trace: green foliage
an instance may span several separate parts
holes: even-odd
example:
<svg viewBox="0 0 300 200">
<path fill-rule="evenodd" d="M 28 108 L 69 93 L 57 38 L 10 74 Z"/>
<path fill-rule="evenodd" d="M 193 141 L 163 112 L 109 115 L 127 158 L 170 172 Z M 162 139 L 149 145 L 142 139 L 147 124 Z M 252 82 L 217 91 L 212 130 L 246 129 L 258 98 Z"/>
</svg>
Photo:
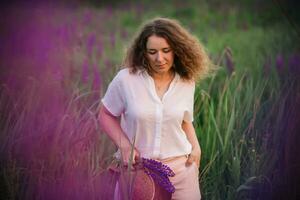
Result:
<svg viewBox="0 0 300 200">
<path fill-rule="evenodd" d="M 74 40 L 75 51 L 68 49 L 68 59 L 72 60 L 72 72 L 77 73 L 76 80 L 69 81 L 67 86 L 73 88 L 75 98 L 69 104 L 78 104 L 78 108 L 73 125 L 81 125 L 80 135 L 91 126 L 91 121 L 97 124 L 96 111 L 99 100 L 91 106 L 85 98 L 91 93 L 91 82 L 83 83 L 79 81 L 83 63 L 86 59 L 88 64 L 87 70 L 91 74 L 92 66 L 96 66 L 103 75 L 101 88 L 105 89 L 112 77 L 119 68 L 127 45 L 143 21 L 156 16 L 169 17 L 177 19 L 203 43 L 210 55 L 214 64 L 221 68 L 216 73 L 196 86 L 194 112 L 195 119 L 194 123 L 202 151 L 200 175 L 201 192 L 204 199 L 216 200 L 225 199 L 243 199 L 243 195 L 254 190 L 256 184 L 268 184 L 268 176 L 274 170 L 279 158 L 275 146 L 280 144 L 281 136 L 277 130 L 285 108 L 286 99 L 282 91 L 282 83 L 275 70 L 277 56 L 282 54 L 285 58 L 297 49 L 296 44 L 299 40 L 296 33 L 281 15 L 280 10 L 273 4 L 269 2 L 253 1 L 248 0 L 223 2 L 217 1 L 174 1 L 170 0 L 155 2 L 148 0 L 143 1 L 131 1 L 127 4 L 92 1 L 77 9 L 71 14 L 74 18 L 64 21 L 67 24 L 71 23 L 78 28 L 70 35 L 78 34 Z M 89 153 L 84 154 L 81 158 L 74 156 L 74 163 L 80 163 L 83 157 L 87 158 L 88 164 L 83 167 L 95 173 L 106 161 L 102 159 L 111 148 L 107 148 L 107 138 L 99 137 L 94 142 Z M 9 190 L 9 195 L 13 198 L 20 186 L 14 184 L 18 182 L 21 172 L 12 160 L 0 175 L 4 179 Z M 91 55 L 87 56 L 85 44 L 88 37 L 93 32 L 96 36 L 96 42 L 92 46 L 93 50 Z M 24 104 L 24 111 L 18 116 L 19 122 L 12 128 L 21 129 L 22 124 L 30 107 Z M 227 58 L 233 63 L 233 71 L 228 70 Z M 3 126 L 6 133 L 10 128 L 9 123 L 5 121 Z M 90 22 L 82 22 L 86 15 L 92 15 Z M 86 121 L 81 116 L 86 108 L 88 117 Z M 96 52 L 96 45 L 99 41 L 102 53 Z M 264 66 L 269 59 L 269 68 L 267 72 Z M 64 156 L 69 157 L 71 153 L 67 152 Z M 94 126 L 97 131 L 99 127 Z"/>
</svg>

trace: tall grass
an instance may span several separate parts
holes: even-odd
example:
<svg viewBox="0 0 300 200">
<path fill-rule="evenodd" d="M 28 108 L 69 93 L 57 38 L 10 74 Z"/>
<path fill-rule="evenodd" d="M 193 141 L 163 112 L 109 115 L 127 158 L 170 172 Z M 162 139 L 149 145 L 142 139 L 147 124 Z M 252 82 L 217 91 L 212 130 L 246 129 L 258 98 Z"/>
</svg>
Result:
<svg viewBox="0 0 300 200">
<path fill-rule="evenodd" d="M 203 195 L 210 199 L 234 199 L 235 191 L 242 182 L 243 173 L 248 173 L 245 177 L 251 177 L 257 175 L 258 162 L 255 136 L 253 133 L 255 119 L 260 109 L 262 102 L 267 101 L 261 98 L 266 88 L 266 81 L 262 81 L 254 84 L 253 78 L 244 76 L 238 77 L 233 73 L 231 76 L 221 80 L 216 80 L 216 77 L 212 78 L 209 87 L 207 91 L 198 87 L 196 94 L 196 101 L 195 103 L 197 112 L 197 133 L 199 133 L 199 140 L 202 146 L 203 158 L 202 164 L 204 167 L 201 172 L 202 188 L 206 193 Z M 217 187 L 223 185 L 222 189 Z M 246 154 L 248 158 L 244 158 Z"/>
<path fill-rule="evenodd" d="M 271 76 L 267 77 L 263 74 L 255 76 L 249 73 L 245 73 L 238 77 L 234 71 L 230 76 L 215 75 L 211 78 L 206 85 L 199 84 L 196 90 L 195 103 L 195 124 L 203 154 L 202 159 L 201 176 L 200 180 L 204 197 L 208 199 L 266 199 L 277 198 L 272 196 L 272 194 L 279 183 L 278 177 L 281 177 L 278 167 L 278 163 L 282 162 L 283 157 L 282 153 L 284 145 L 288 145 L 284 139 L 285 132 L 281 128 L 285 126 L 284 120 L 286 116 L 286 112 L 291 109 L 287 104 L 292 99 L 296 96 L 290 95 L 299 89 L 297 85 L 299 74 L 293 76 L 291 71 L 284 74 L 276 74 L 274 65 Z M 297 104 L 291 107 L 297 108 Z M 293 124 L 295 127 L 295 120 Z"/>
<path fill-rule="evenodd" d="M 288 154 L 291 150 L 288 146 L 295 136 L 296 111 L 297 105 L 295 91 L 299 91 L 299 55 L 295 44 L 296 36 L 294 32 L 282 31 L 288 27 L 284 19 L 264 28 L 258 23 L 260 18 L 240 5 L 201 1 L 173 1 L 156 3 L 144 1 L 110 5 L 87 4 L 71 8 L 59 7 L 12 7 L 6 10 L 7 18 L 1 41 L 6 50 L 0 48 L 2 61 L 0 100 L 1 180 L 1 195 L 6 199 L 94 199 L 105 198 L 103 191 L 111 182 L 101 179 L 100 174 L 110 161 L 115 148 L 107 137 L 102 133 L 97 121 L 97 113 L 100 100 L 110 80 L 119 68 L 126 45 L 142 21 L 157 15 L 177 18 L 190 30 L 197 35 L 207 48 L 215 64 L 220 65 L 221 69 L 214 76 L 201 82 L 197 86 L 195 96 L 195 126 L 202 150 L 202 158 L 200 170 L 200 182 L 203 199 L 272 199 L 275 191 L 282 186 L 280 179 L 285 176 L 290 178 L 288 167 L 295 169 L 297 165 L 290 166 L 286 161 L 281 165 L 282 159 L 293 160 Z M 293 187 L 286 191 L 295 191 Z M 283 182 L 288 184 L 289 179 Z M 8 13 L 20 13 L 14 15 Z"/>
</svg>

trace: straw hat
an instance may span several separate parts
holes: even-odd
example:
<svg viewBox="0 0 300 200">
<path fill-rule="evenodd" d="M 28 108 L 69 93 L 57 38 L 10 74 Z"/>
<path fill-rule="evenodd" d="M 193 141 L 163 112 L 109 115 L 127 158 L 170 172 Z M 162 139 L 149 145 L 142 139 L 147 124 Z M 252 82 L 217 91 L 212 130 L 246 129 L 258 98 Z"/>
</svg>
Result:
<svg viewBox="0 0 300 200">
<path fill-rule="evenodd" d="M 172 193 L 169 192 L 154 180 L 146 171 L 150 170 L 144 167 L 143 162 L 138 162 L 136 165 L 132 166 L 128 169 L 128 166 L 119 166 L 121 165 L 110 166 L 111 171 L 119 176 L 118 181 L 120 196 L 123 197 L 134 200 L 162 200 L 160 199 L 166 200 L 171 199 Z"/>
</svg>

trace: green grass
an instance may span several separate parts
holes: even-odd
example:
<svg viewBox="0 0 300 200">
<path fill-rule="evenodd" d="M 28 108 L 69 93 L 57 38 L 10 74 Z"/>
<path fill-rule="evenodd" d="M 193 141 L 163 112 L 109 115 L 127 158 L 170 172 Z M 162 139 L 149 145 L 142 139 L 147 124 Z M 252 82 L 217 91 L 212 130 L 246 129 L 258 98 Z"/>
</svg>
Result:
<svg viewBox="0 0 300 200">
<path fill-rule="evenodd" d="M 108 163 L 110 154 L 114 149 L 106 136 L 100 133 L 96 117 L 99 101 L 111 79 L 120 66 L 125 48 L 141 23 L 145 20 L 156 16 L 171 17 L 177 19 L 203 42 L 213 61 L 220 69 L 216 74 L 197 84 L 195 95 L 195 119 L 194 123 L 202 151 L 202 157 L 200 171 L 200 182 L 203 199 L 215 200 L 226 199 L 242 199 L 241 195 L 250 195 L 257 185 L 265 184 L 269 190 L 272 186 L 269 179 L 276 169 L 279 157 L 276 146 L 281 144 L 282 136 L 278 130 L 286 105 L 288 89 L 284 92 L 282 85 L 291 83 L 283 82 L 274 69 L 276 65 L 275 60 L 278 54 L 282 54 L 285 58 L 296 50 L 296 33 L 289 26 L 285 19 L 274 17 L 279 15 L 279 10 L 266 3 L 261 8 L 270 7 L 272 12 L 264 13 L 263 9 L 256 13 L 252 10 L 250 1 L 244 1 L 248 7 L 233 1 L 220 3 L 215 1 L 187 1 L 176 6 L 170 0 L 157 3 L 142 1 L 143 11 L 137 11 L 137 2 L 133 1 L 129 9 L 122 9 L 120 5 L 116 4 L 110 17 L 106 14 L 109 10 L 102 5 L 79 7 L 63 18 L 61 13 L 56 15 L 58 20 L 52 20 L 59 27 L 75 26 L 75 31 L 70 31 L 71 45 L 66 48 L 67 53 L 62 55 L 65 68 L 71 71 L 64 81 L 64 87 L 70 94 L 62 119 L 55 127 L 52 137 L 40 138 L 36 135 L 40 142 L 47 140 L 51 141 L 46 158 L 29 161 L 27 168 L 20 165 L 17 158 L 11 158 L 6 154 L 8 160 L 0 176 L 5 180 L 7 191 L 6 195 L 12 199 L 21 194 L 30 194 L 36 185 L 27 188 L 22 179 L 35 184 L 43 181 L 56 182 L 57 174 L 79 169 L 95 178 Z M 27 119 L 43 120 L 39 129 L 41 133 L 53 125 L 47 121 L 47 110 L 39 112 L 41 97 L 36 97 L 36 89 L 41 86 L 33 79 L 26 89 L 25 101 L 13 99 L 12 101 L 22 106 L 21 113 L 14 113 L 4 109 L 5 113 L 9 113 L 5 118 L 1 117 L 1 126 L 5 131 L 0 135 L 6 145 L 15 140 L 20 141 L 31 136 L 22 135 L 22 131 L 30 125 L 35 128 L 35 123 Z M 91 97 L 94 93 L 91 86 L 93 80 L 90 75 L 87 83 L 81 82 L 82 65 L 85 60 L 89 63 L 88 73 L 93 74 L 92 66 L 96 66 L 101 72 L 102 84 L 97 99 Z M 101 41 L 103 53 L 100 57 L 94 45 L 92 55 L 87 55 L 86 41 L 90 34 L 95 34 L 97 42 Z M 231 74 L 226 70 L 225 55 L 229 48 L 232 53 L 232 60 L 234 64 L 234 70 Z M 270 59 L 272 69 L 268 74 L 264 74 L 264 63 Z M 90 22 L 85 24 L 81 21 L 89 11 L 92 15 Z M 0 105 L 5 108 L 8 100 L 1 94 Z M 31 176 L 31 164 L 35 166 L 39 176 Z M 113 34 L 115 41 L 114 47 L 110 41 Z M 3 145 L 1 153 L 7 151 L 7 146 Z M 64 135 L 70 125 L 72 131 Z M 126 30 L 128 37 L 121 36 Z M 87 146 L 87 151 L 82 151 L 83 146 Z M 108 60 L 112 66 L 107 66 Z M 37 149 L 43 147 L 37 145 Z"/>
<path fill-rule="evenodd" d="M 210 84 L 207 88 L 198 87 L 196 91 L 196 99 L 195 103 L 196 117 L 195 124 L 202 150 L 201 185 L 205 197 L 209 199 L 232 199 L 237 194 L 236 190 L 247 178 L 260 175 L 259 164 L 257 160 L 257 154 L 261 154 L 264 152 L 257 152 L 259 148 L 255 145 L 256 139 L 256 129 L 255 124 L 258 113 L 262 104 L 267 101 L 275 101 L 270 97 L 264 100 L 263 94 L 270 91 L 266 91 L 268 80 L 254 81 L 252 77 L 243 76 L 239 77 L 234 74 L 230 77 L 227 77 L 220 80 L 216 80 L 217 77 L 212 78 Z"/>
</svg>

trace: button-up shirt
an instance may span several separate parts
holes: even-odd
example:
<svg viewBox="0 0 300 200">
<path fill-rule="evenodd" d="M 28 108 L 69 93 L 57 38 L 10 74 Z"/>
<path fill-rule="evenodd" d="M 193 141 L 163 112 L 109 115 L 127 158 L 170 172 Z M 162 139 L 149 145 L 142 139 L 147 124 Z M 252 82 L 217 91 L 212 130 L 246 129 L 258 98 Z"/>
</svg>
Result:
<svg viewBox="0 0 300 200">
<path fill-rule="evenodd" d="M 157 95 L 153 78 L 145 71 L 139 71 L 136 73 L 130 73 L 129 69 L 126 68 L 119 71 L 109 85 L 107 90 L 102 100 L 103 106 L 113 115 L 117 117 L 121 117 L 121 128 L 127 136 L 132 144 L 133 143 L 143 158 L 162 159 L 190 154 L 192 147 L 186 136 L 182 128 L 182 121 L 193 122 L 193 109 L 195 85 L 195 81 L 185 81 L 176 73 L 167 90 L 161 100 Z M 119 156 L 119 150 L 116 155 Z"/>
</svg>

